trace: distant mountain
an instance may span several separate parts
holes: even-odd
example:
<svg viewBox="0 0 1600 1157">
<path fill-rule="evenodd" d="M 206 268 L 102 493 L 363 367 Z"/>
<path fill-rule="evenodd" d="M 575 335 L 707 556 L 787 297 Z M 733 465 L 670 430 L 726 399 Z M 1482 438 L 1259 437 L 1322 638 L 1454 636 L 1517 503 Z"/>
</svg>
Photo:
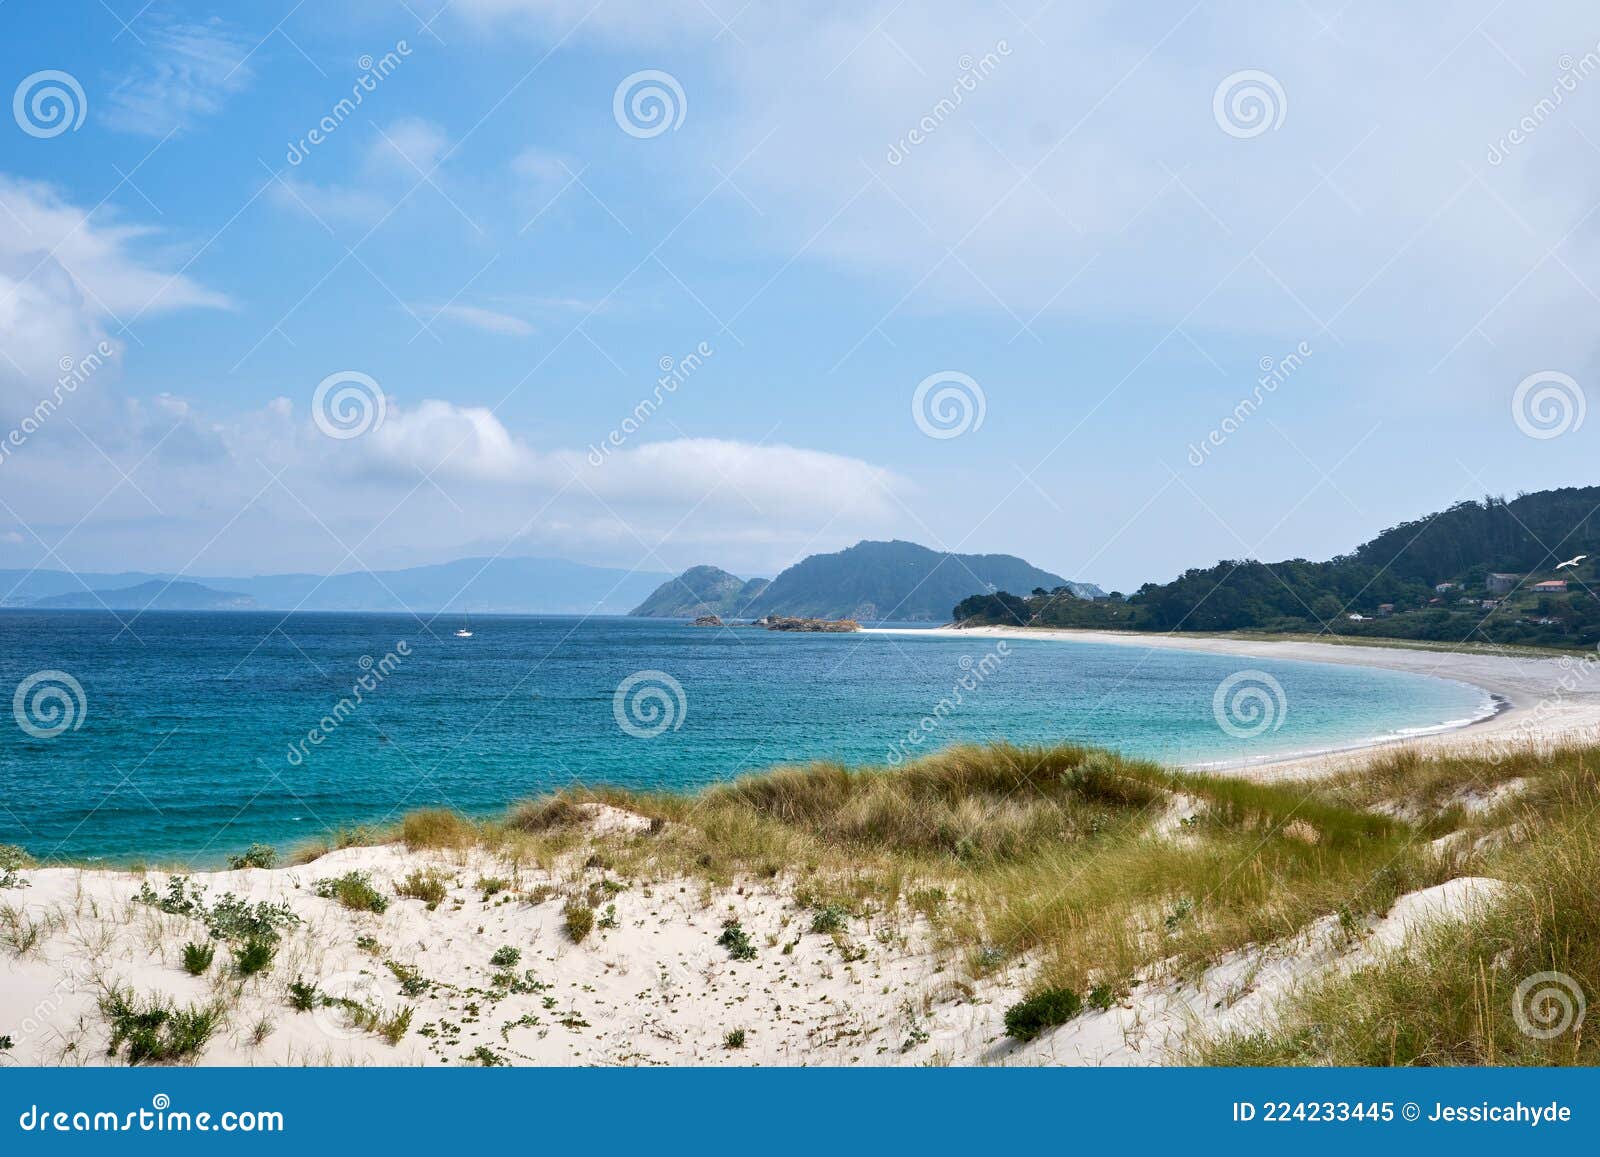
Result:
<svg viewBox="0 0 1600 1157">
<path fill-rule="evenodd" d="M 118 611 L 177 610 L 184 611 L 257 610 L 256 601 L 247 595 L 217 590 L 193 582 L 152 580 L 125 588 L 101 590 L 83 590 L 40 598 L 29 604 L 36 609 L 109 609 Z"/>
<path fill-rule="evenodd" d="M 235 592 L 264 610 L 489 613 L 623 614 L 669 577 L 665 573 L 590 566 L 558 559 L 506 557 L 463 559 L 441 564 L 380 571 L 361 570 L 332 575 L 286 574 L 244 577 L 182 576 L 185 584 Z M 136 572 L 115 574 L 12 570 L 0 572 L 0 593 L 6 606 L 39 606 L 39 600 L 57 596 L 86 594 L 85 587 L 102 592 L 170 582 L 174 575 Z M 86 606 L 100 606 L 91 596 Z"/>
<path fill-rule="evenodd" d="M 1094 584 L 1072 583 L 1010 555 L 962 555 L 934 551 L 914 543 L 864 541 L 841 552 L 810 556 L 785 570 L 751 597 L 757 579 L 747 583 L 715 567 L 696 567 L 660 589 L 632 613 L 660 617 L 688 617 L 708 613 L 754 617 L 772 614 L 807 618 L 875 620 L 947 621 L 953 605 L 969 595 L 997 590 L 1069 587 L 1082 598 L 1103 597 L 1103 592 Z"/>
<path fill-rule="evenodd" d="M 769 586 L 769 580 L 761 578 L 745 580 L 714 566 L 702 565 L 693 567 L 662 584 L 642 603 L 629 613 L 636 616 L 682 618 L 693 618 L 705 615 L 744 616 L 747 607 Z"/>
</svg>

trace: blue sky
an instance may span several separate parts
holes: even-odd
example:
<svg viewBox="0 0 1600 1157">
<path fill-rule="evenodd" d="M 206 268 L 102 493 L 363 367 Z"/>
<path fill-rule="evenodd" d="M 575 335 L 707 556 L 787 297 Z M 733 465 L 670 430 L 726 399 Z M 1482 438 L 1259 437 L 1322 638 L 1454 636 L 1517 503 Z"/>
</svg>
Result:
<svg viewBox="0 0 1600 1157">
<path fill-rule="evenodd" d="M 950 549 L 1012 552 L 1071 577 L 1127 588 L 1223 557 L 1326 557 L 1393 523 L 1471 496 L 1591 482 L 1600 417 L 1577 421 L 1594 375 L 1600 146 L 1600 14 L 1576 2 L 1517 11 L 1490 3 L 1164 4 L 736 4 L 729 0 L 464 0 L 330 4 L 14 3 L 0 7 L 0 59 L 14 111 L 0 135 L 0 424 L 16 434 L 0 464 L 0 565 L 231 573 L 399 565 L 505 551 L 665 571 L 704 561 L 755 574 L 867 537 L 903 537 Z M 346 373 L 382 392 L 383 415 L 355 437 L 329 437 L 313 409 L 318 383 Z M 668 74 L 674 128 L 617 119 L 618 86 L 643 70 Z M 936 375 L 983 409 L 957 436 L 912 411 L 919 384 Z M 657 389 L 662 365 L 704 348 L 695 366 L 597 466 L 589 454 Z M 102 344 L 110 352 L 40 420 L 38 405 Z M 1524 407 L 1549 382 L 1557 434 L 1512 409 L 1520 384 Z M 66 94 L 68 127 L 28 98 L 50 86 Z M 337 108 L 367 76 L 359 108 Z M 1289 367 L 1262 391 L 1262 365 Z M 296 150 L 327 116 L 337 127 Z"/>
</svg>

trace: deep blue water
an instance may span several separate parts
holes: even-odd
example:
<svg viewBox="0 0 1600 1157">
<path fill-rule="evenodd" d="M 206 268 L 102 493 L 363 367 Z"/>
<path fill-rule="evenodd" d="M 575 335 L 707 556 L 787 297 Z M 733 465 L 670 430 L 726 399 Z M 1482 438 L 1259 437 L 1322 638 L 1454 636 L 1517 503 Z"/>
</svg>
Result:
<svg viewBox="0 0 1600 1157">
<path fill-rule="evenodd" d="M 1483 708 L 1483 693 L 1459 684 L 1394 672 L 1043 640 L 998 640 L 907 635 L 780 635 L 752 629 L 707 630 L 653 620 L 500 617 L 476 620 L 472 639 L 455 639 L 456 620 L 356 614 L 144 614 L 126 632 L 110 613 L 0 611 L 0 688 L 11 692 L 40 670 L 66 672 L 82 687 L 84 708 L 60 735 L 30 735 L 16 718 L 0 715 L 0 843 L 19 843 L 38 856 L 184 859 L 206 866 L 258 840 L 287 846 L 344 825 L 389 820 L 409 809 L 444 804 L 480 814 L 575 781 L 682 790 L 781 763 L 819 757 L 872 764 L 961 740 L 1082 741 L 1176 762 L 1219 761 L 1347 745 L 1370 737 L 1470 718 Z M 1276 727 L 1245 739 L 1224 732 L 1212 710 L 1218 684 L 1246 667 L 1267 673 L 1282 687 L 1284 710 L 1267 690 Z M 683 711 L 673 690 L 624 703 L 622 716 L 636 731 L 663 723 L 649 709 L 671 706 L 674 725 L 642 738 L 618 725 L 617 686 L 641 669 L 665 672 L 681 685 Z M 45 733 L 66 721 L 35 695 L 52 683 L 46 678 L 24 697 L 22 719 Z M 351 710 L 332 716 L 364 675 L 371 686 Z M 1228 719 L 1248 730 L 1252 716 Z"/>
</svg>

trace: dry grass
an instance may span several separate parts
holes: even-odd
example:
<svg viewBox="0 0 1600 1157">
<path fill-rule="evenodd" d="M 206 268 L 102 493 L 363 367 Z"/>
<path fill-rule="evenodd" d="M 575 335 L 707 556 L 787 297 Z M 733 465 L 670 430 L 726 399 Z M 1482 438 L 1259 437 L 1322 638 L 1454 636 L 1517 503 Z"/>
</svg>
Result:
<svg viewBox="0 0 1600 1157">
<path fill-rule="evenodd" d="M 1473 921 L 1436 927 L 1402 954 L 1302 993 L 1272 1029 L 1199 1042 L 1194 1058 L 1202 1063 L 1370 1065 L 1416 1064 L 1549 1065 L 1600 1063 L 1600 1038 L 1581 1032 L 1581 1020 L 1546 1038 L 1525 1031 L 1517 1013 L 1536 1028 L 1558 1028 L 1566 1010 L 1600 991 L 1600 836 L 1595 825 L 1600 809 L 1600 750 L 1569 747 L 1511 768 L 1510 776 L 1530 779 L 1529 791 L 1479 823 L 1506 826 L 1519 836 L 1490 853 L 1479 870 L 1512 883 L 1502 900 Z M 1502 764 L 1483 760 L 1441 760 L 1416 772 L 1425 787 L 1446 779 L 1460 785 L 1492 781 L 1506 774 Z M 1559 973 L 1566 981 L 1535 982 L 1519 997 L 1519 987 L 1540 973 Z"/>
</svg>

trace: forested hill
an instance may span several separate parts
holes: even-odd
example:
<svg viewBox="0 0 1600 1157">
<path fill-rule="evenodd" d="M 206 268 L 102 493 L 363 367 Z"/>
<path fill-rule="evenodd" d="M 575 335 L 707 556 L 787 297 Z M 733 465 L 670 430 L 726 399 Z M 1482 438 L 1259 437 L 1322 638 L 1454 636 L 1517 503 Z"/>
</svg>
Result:
<svg viewBox="0 0 1600 1157">
<path fill-rule="evenodd" d="M 1600 544 L 1600 486 L 1538 491 L 1509 500 L 1489 498 L 1481 502 L 1462 502 L 1444 511 L 1393 527 L 1356 549 L 1352 560 L 1374 566 L 1385 566 L 1401 575 L 1430 582 L 1446 581 L 1481 568 L 1487 572 L 1535 572 Z"/>
<path fill-rule="evenodd" d="M 1060 593 L 1003 599 L 993 596 L 969 598 L 954 609 L 957 620 L 1168 631 L 1254 630 L 1331 633 L 1419 639 L 1587 646 L 1600 640 L 1600 580 L 1600 488 L 1587 486 L 1461 503 L 1441 512 L 1388 529 L 1350 553 L 1324 562 L 1225 560 L 1213 566 L 1188 570 L 1171 582 L 1146 584 L 1125 600 L 1087 601 Z M 1587 554 L 1577 565 L 1557 569 L 1557 564 Z"/>
</svg>

